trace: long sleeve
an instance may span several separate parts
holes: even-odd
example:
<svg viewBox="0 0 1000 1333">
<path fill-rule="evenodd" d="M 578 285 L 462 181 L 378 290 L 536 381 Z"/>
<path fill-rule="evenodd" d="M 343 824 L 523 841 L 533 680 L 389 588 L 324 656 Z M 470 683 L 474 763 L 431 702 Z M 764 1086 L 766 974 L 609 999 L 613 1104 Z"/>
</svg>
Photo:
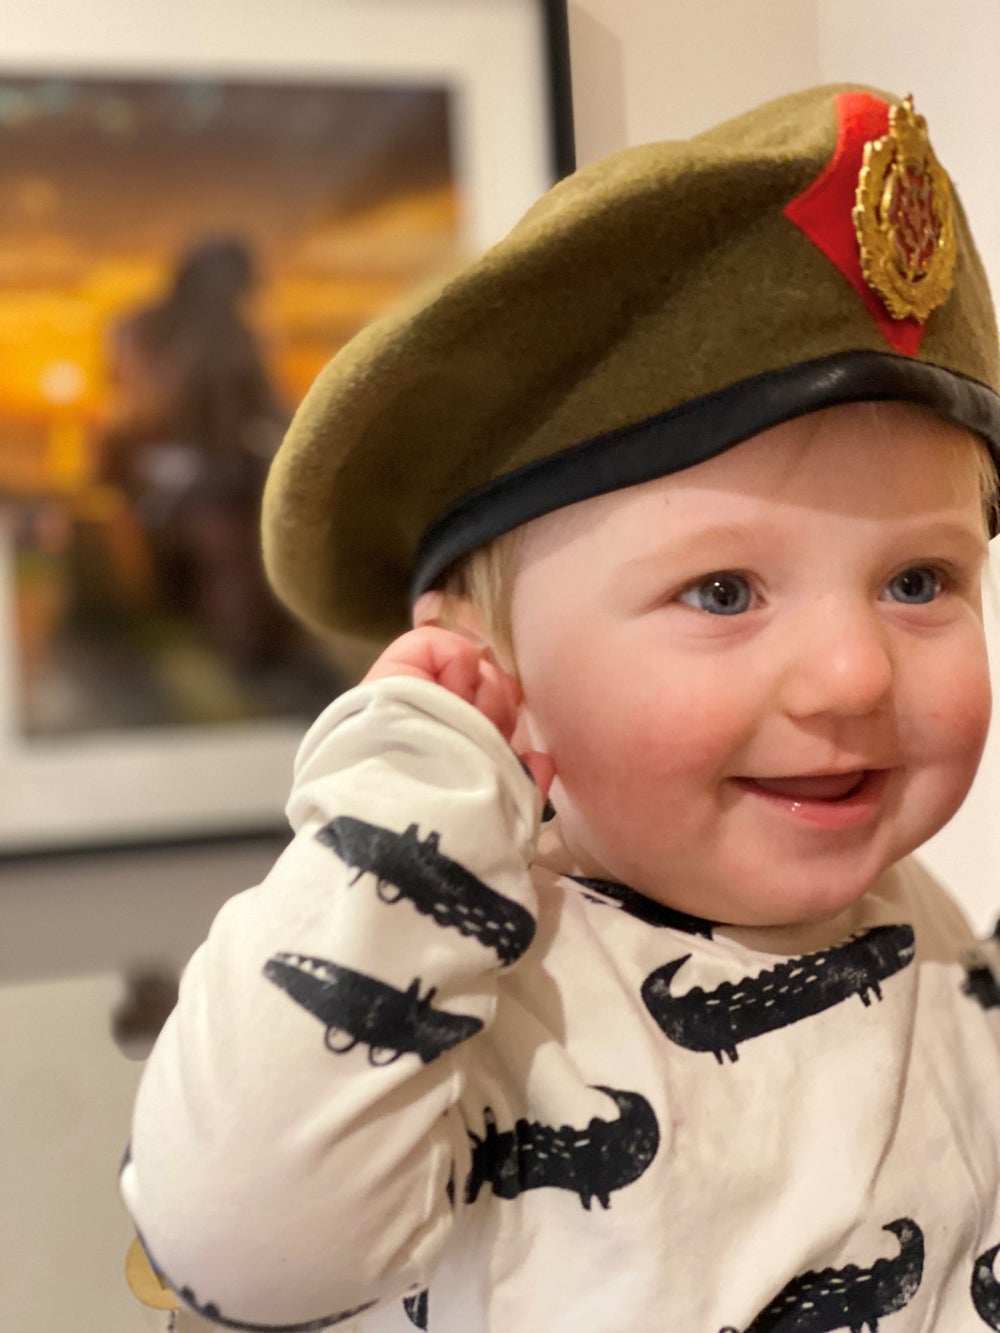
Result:
<svg viewBox="0 0 1000 1333">
<path fill-rule="evenodd" d="M 467 1066 L 493 1017 L 498 975 L 523 955 L 534 934 L 536 909 L 527 869 L 538 827 L 540 796 L 500 734 L 470 706 L 431 683 L 399 678 L 361 687 L 339 698 L 314 725 L 300 748 L 288 814 L 296 835 L 264 883 L 228 901 L 184 973 L 178 1005 L 150 1057 L 136 1102 L 130 1155 L 121 1177 L 125 1202 L 157 1266 L 192 1305 L 222 1322 L 278 1326 L 311 1325 L 400 1294 L 423 1282 L 447 1239 L 469 1161 L 468 1135 L 457 1107 Z"/>
</svg>

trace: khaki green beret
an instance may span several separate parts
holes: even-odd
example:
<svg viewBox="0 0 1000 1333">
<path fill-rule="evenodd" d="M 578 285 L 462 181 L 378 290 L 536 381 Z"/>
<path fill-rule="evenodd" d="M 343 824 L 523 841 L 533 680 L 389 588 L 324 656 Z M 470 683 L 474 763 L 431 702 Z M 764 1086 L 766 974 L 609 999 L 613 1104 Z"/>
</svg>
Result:
<svg viewBox="0 0 1000 1333">
<path fill-rule="evenodd" d="M 390 636 L 408 625 L 408 604 L 469 550 L 547 511 L 692 465 L 786 419 L 850 400 L 898 400 L 922 405 L 979 434 L 1000 454 L 998 337 L 986 279 L 962 210 L 913 104 L 857 87 L 823 87 L 780 99 L 685 142 L 637 146 L 573 174 L 548 192 L 503 241 L 419 307 L 396 312 L 363 330 L 323 371 L 306 397 L 273 464 L 263 503 L 264 553 L 273 586 L 290 607 L 316 628 L 371 638 Z"/>
</svg>

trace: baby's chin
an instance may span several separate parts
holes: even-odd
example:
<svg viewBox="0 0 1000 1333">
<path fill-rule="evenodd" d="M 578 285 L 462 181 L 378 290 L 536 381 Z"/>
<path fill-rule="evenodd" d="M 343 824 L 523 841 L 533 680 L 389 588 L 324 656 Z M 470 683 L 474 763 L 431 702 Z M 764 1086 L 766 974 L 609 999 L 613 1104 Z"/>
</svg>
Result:
<svg viewBox="0 0 1000 1333">
<path fill-rule="evenodd" d="M 850 909 L 869 892 L 886 869 L 907 853 L 889 840 L 863 854 L 851 864 L 804 860 L 778 868 L 763 855 L 750 856 L 751 864 L 720 864 L 712 874 L 690 857 L 683 866 L 667 854 L 658 857 L 653 846 L 646 857 L 609 836 L 603 838 L 565 807 L 550 823 L 542 826 L 536 861 L 555 872 L 620 883 L 663 907 L 722 926 L 741 928 L 787 927 L 829 922 Z"/>
<path fill-rule="evenodd" d="M 633 869 L 630 879 L 606 871 L 602 877 L 624 882 L 641 894 L 665 907 L 710 921 L 717 925 L 738 928 L 766 928 L 816 924 L 831 921 L 850 909 L 868 894 L 884 872 L 881 865 L 875 873 L 843 878 L 820 880 L 813 884 L 799 882 L 786 886 L 756 881 L 724 885 L 694 884 L 679 894 L 676 883 L 670 886 L 653 877 L 647 878 Z"/>
</svg>

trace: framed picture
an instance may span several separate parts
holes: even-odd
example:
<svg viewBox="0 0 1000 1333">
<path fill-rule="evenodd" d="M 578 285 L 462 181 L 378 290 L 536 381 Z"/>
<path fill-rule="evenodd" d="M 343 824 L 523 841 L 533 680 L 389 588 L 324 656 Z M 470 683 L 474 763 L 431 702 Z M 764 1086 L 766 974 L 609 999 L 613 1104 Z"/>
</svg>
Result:
<svg viewBox="0 0 1000 1333">
<path fill-rule="evenodd" d="M 9 0 L 0 65 L 0 678 L 0 855 L 280 830 L 294 752 L 308 723 L 357 672 L 347 644 L 320 644 L 284 614 L 266 588 L 258 554 L 257 513 L 263 478 L 292 411 L 320 367 L 365 323 L 419 286 L 495 242 L 555 179 L 573 167 L 565 0 L 148 0 L 138 9 L 128 0 Z"/>
</svg>

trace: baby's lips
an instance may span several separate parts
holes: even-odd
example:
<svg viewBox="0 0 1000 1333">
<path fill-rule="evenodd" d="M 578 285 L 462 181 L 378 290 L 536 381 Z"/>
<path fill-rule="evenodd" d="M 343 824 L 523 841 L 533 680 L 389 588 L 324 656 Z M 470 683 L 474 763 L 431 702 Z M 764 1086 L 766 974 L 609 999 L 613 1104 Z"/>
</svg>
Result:
<svg viewBox="0 0 1000 1333">
<path fill-rule="evenodd" d="M 835 800 L 844 798 L 853 792 L 863 780 L 867 770 L 855 770 L 845 773 L 779 778 L 763 778 L 745 779 L 746 784 L 753 786 L 769 794 L 792 800 Z"/>
</svg>

